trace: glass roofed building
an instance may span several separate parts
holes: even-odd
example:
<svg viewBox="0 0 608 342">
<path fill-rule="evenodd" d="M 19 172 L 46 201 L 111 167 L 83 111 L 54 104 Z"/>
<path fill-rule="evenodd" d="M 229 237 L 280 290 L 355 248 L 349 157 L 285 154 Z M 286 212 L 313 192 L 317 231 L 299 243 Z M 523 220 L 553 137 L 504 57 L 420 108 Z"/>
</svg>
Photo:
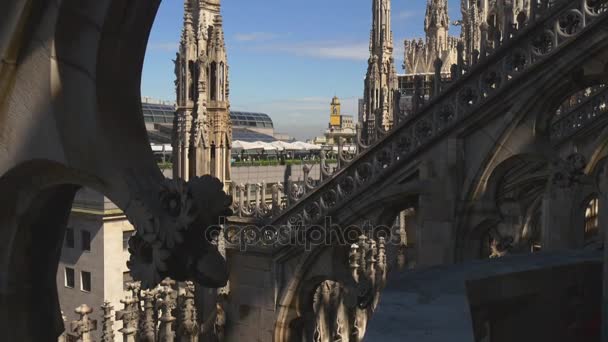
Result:
<svg viewBox="0 0 608 342">
<path fill-rule="evenodd" d="M 277 140 L 272 136 L 260 133 L 246 128 L 238 127 L 233 127 L 233 141 L 238 141 L 253 142 L 257 141 L 268 142 L 272 142 Z"/>
<path fill-rule="evenodd" d="M 158 104 L 152 103 L 142 102 L 142 108 L 144 117 L 144 121 L 148 124 L 158 123 L 161 124 L 173 124 L 173 120 L 175 112 L 175 105 L 171 103 L 167 102 Z"/>
<path fill-rule="evenodd" d="M 175 107 L 174 103 L 166 101 L 159 101 L 144 97 L 142 103 L 142 107 L 144 119 L 151 143 L 156 144 L 171 144 L 171 139 L 172 129 L 175 112 Z M 257 141 L 268 142 L 276 141 L 273 122 L 269 115 L 262 113 L 235 111 L 230 112 L 233 128 L 233 141 L 240 141 L 253 142 Z"/>
<path fill-rule="evenodd" d="M 154 144 L 171 144 L 171 139 L 173 120 L 175 113 L 175 107 L 174 103 L 167 101 L 159 101 L 144 97 L 142 100 L 142 108 L 144 119 L 150 142 Z"/>
<path fill-rule="evenodd" d="M 274 133 L 274 126 L 271 118 L 266 114 L 262 113 L 258 113 L 235 111 L 231 111 L 230 115 L 232 120 L 233 128 L 240 128 L 245 129 L 256 132 L 273 137 Z M 233 136 L 233 140 L 241 140 L 234 137 Z"/>
</svg>

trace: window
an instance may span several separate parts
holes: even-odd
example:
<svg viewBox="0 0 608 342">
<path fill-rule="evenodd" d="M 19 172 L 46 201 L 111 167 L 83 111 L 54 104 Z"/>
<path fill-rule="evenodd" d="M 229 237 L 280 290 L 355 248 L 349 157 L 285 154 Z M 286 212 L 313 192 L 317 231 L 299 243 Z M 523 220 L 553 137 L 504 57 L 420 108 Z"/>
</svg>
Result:
<svg viewBox="0 0 608 342">
<path fill-rule="evenodd" d="M 90 246 L 91 240 L 91 235 L 89 231 L 83 230 L 81 232 L 81 236 L 82 250 L 85 251 L 90 251 L 91 249 L 91 244 Z"/>
<path fill-rule="evenodd" d="M 598 198 L 593 198 L 588 204 L 585 213 L 585 239 L 588 240 L 593 238 L 598 235 L 599 226 L 598 221 L 599 203 Z"/>
<path fill-rule="evenodd" d="M 65 276 L 65 284 L 64 282 L 65 287 L 70 288 L 74 288 L 75 280 L 75 273 L 73 268 L 66 267 L 65 270 L 64 274 Z"/>
<path fill-rule="evenodd" d="M 133 282 L 134 280 L 129 271 L 123 273 L 123 288 L 126 292 L 127 290 L 127 286 L 128 284 Z"/>
<path fill-rule="evenodd" d="M 133 231 L 123 231 L 123 250 L 126 251 L 128 250 L 128 242 L 130 238 L 133 234 Z"/>
<path fill-rule="evenodd" d="M 86 292 L 90 292 L 91 290 L 91 272 L 81 271 L 81 290 Z"/>
<path fill-rule="evenodd" d="M 72 228 L 67 228 L 65 234 L 65 247 L 70 248 L 74 248 L 74 229 Z"/>
</svg>

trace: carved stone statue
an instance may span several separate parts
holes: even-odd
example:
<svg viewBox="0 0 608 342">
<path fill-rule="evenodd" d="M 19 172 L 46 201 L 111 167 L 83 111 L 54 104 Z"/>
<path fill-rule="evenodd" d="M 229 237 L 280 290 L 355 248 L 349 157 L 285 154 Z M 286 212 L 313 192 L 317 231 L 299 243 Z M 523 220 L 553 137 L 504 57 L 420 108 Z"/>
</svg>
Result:
<svg viewBox="0 0 608 342">
<path fill-rule="evenodd" d="M 216 304 L 216 318 L 213 327 L 214 334 L 217 339 L 218 342 L 222 342 L 225 338 L 225 334 L 226 316 L 222 303 L 218 301 Z"/>
</svg>

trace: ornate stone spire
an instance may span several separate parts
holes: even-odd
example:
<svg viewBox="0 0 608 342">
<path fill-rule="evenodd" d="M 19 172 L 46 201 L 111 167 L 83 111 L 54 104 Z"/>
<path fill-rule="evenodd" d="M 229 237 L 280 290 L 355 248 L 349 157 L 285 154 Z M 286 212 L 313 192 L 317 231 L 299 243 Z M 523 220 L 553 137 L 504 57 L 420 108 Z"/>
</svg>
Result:
<svg viewBox="0 0 608 342">
<path fill-rule="evenodd" d="M 393 37 L 391 29 L 391 0 L 373 0 L 372 8 L 373 16 L 370 37 L 370 57 L 368 61 L 368 68 L 365 80 L 364 102 L 363 129 L 363 139 L 368 142 L 372 142 L 378 138 L 382 131 L 386 131 L 392 127 L 395 113 L 394 98 L 397 87 L 397 79 L 394 65 L 393 48 Z"/>
<path fill-rule="evenodd" d="M 435 52 L 438 52 L 446 49 L 448 41 L 448 33 L 450 22 L 448 12 L 448 5 L 447 0 L 428 0 L 425 19 L 425 29 L 427 42 Z"/>
<path fill-rule="evenodd" d="M 219 0 L 184 0 L 184 26 L 178 55 L 175 63 L 177 108 L 173 131 L 174 177 L 187 180 L 195 176 L 212 175 L 225 182 L 230 180 L 230 151 L 232 130 L 229 112 L 228 65 Z"/>
</svg>

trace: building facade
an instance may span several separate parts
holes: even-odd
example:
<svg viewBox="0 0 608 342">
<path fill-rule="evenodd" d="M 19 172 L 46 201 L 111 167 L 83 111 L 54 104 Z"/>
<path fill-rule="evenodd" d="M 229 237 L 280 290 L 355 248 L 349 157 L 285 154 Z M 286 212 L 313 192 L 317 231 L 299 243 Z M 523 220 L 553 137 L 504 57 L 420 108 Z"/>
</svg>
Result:
<svg viewBox="0 0 608 342">
<path fill-rule="evenodd" d="M 229 97 L 229 72 L 219 0 L 184 0 L 184 26 L 179 51 L 176 55 L 175 65 L 176 81 L 177 109 L 174 121 L 173 143 L 174 147 L 174 177 L 180 177 L 187 181 L 191 176 L 198 176 L 210 174 L 225 182 L 230 180 L 230 153 L 232 137 L 232 125 L 229 113 L 230 106 Z"/>
<path fill-rule="evenodd" d="M 94 308 L 97 319 L 100 306 L 107 301 L 117 310 L 123 307 L 120 301 L 126 296 L 125 284 L 133 280 L 126 263 L 129 258 L 128 245 L 128 240 L 134 232 L 134 228 L 129 222 L 122 211 L 113 203 L 103 195 L 88 188 L 83 188 L 77 194 L 69 217 L 57 272 L 56 281 L 59 300 L 64 317 L 66 332 L 71 332 L 70 322 L 80 318 L 73 309 L 84 303 Z M 94 338 L 99 341 L 102 331 L 99 329 L 92 333 Z M 119 336 L 119 330 L 122 326 L 117 321 L 114 326 L 116 335 Z"/>
<path fill-rule="evenodd" d="M 330 105 L 330 119 L 328 128 L 325 133 L 326 140 L 326 144 L 331 145 L 338 145 L 337 139 L 342 139 L 340 143 L 353 144 L 356 134 L 356 130 L 353 116 L 349 115 L 343 115 L 341 111 L 341 104 L 338 97 L 334 96 Z"/>
<path fill-rule="evenodd" d="M 393 49 L 393 35 L 391 27 L 391 0 L 374 0 L 372 5 L 373 17 L 370 38 L 370 55 L 364 87 L 364 115 L 361 123 L 364 140 L 371 142 L 377 139 L 383 131 L 389 130 L 393 124 L 396 106 L 395 104 L 398 99 L 396 70 L 394 64 Z"/>
</svg>

